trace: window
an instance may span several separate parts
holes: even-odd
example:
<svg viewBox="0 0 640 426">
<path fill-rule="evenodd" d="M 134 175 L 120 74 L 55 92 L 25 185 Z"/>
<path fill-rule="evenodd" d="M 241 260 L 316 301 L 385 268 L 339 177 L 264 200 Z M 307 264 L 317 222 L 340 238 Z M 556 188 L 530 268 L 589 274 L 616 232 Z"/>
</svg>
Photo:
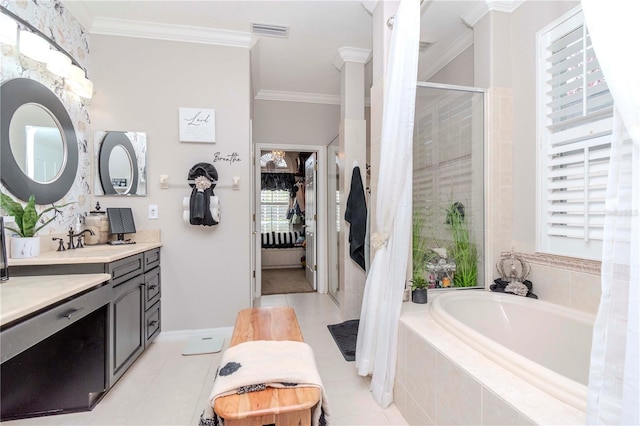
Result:
<svg viewBox="0 0 640 426">
<path fill-rule="evenodd" d="M 261 222 L 261 233 L 269 232 L 273 231 L 278 232 L 288 232 L 290 229 L 290 224 L 287 218 L 287 213 L 289 209 L 290 192 L 285 190 L 261 190 L 260 218 Z"/>
<path fill-rule="evenodd" d="M 574 11 L 538 33 L 538 72 L 538 112 L 537 116 L 539 145 L 537 163 L 538 184 L 537 189 L 537 250 L 546 253 L 599 260 L 601 256 L 605 203 L 605 196 L 611 140 L 613 101 L 595 55 L 581 11 Z"/>
</svg>

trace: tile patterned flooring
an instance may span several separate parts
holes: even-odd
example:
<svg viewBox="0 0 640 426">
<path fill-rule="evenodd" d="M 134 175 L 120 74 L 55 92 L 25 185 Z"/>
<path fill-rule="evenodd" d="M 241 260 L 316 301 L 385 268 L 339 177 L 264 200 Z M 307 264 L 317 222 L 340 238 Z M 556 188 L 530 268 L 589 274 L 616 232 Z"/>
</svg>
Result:
<svg viewBox="0 0 640 426">
<path fill-rule="evenodd" d="M 123 425 L 196 425 L 209 396 L 221 353 L 189 356 L 180 355 L 187 341 L 165 341 L 159 339 L 153 343 L 92 411 L 3 422 L 6 426 L 29 425 L 102 425 L 108 426 Z M 330 425 L 408 425 L 394 404 L 386 409 L 381 409 L 373 399 L 368 389 L 369 379 L 357 375 L 354 363 L 345 361 L 327 329 L 327 325 L 341 322 L 338 308 L 328 296 L 315 293 L 262 296 L 260 306 L 290 306 L 295 309 L 305 341 L 314 349 L 317 365 L 325 387 L 331 410 Z M 228 339 L 225 342 L 225 349 L 228 345 Z"/>
</svg>

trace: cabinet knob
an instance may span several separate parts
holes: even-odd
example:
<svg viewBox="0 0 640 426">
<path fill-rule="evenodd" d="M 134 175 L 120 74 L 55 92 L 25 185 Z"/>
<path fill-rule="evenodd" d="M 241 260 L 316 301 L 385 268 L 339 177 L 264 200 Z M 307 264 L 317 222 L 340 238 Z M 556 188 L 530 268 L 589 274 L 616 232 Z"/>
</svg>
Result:
<svg viewBox="0 0 640 426">
<path fill-rule="evenodd" d="M 150 321 L 148 324 L 148 327 L 153 327 L 159 322 L 156 320 L 152 320 L 154 321 Z"/>
</svg>

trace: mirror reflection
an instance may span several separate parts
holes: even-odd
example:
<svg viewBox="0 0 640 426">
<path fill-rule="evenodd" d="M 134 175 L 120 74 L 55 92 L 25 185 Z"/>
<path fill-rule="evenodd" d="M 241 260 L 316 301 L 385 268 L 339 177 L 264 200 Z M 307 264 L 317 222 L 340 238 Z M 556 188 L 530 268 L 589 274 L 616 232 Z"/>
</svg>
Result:
<svg viewBox="0 0 640 426">
<path fill-rule="evenodd" d="M 95 170 L 94 189 L 95 195 L 135 195 L 142 196 L 146 195 L 146 133 L 142 132 L 107 131 L 97 131 L 95 135 Z"/>
<path fill-rule="evenodd" d="M 109 171 L 111 183 L 118 194 L 125 194 L 130 190 L 132 178 L 132 169 L 133 165 L 130 157 L 126 149 L 121 145 L 117 145 L 111 152 L 109 159 Z"/>
<path fill-rule="evenodd" d="M 24 174 L 36 182 L 41 183 L 53 182 L 59 175 L 64 165 L 65 142 L 57 122 L 49 110 L 40 105 L 29 103 L 21 106 L 16 110 L 11 120 L 9 129 L 11 150 L 16 162 Z"/>
<path fill-rule="evenodd" d="M 80 149 L 73 124 L 65 106 L 54 92 L 44 85 L 34 80 L 26 78 L 14 78 L 0 82 L 0 179 L 7 190 L 20 200 L 27 201 L 32 193 L 40 205 L 48 204 L 56 202 L 65 196 L 73 186 L 77 175 Z"/>
</svg>

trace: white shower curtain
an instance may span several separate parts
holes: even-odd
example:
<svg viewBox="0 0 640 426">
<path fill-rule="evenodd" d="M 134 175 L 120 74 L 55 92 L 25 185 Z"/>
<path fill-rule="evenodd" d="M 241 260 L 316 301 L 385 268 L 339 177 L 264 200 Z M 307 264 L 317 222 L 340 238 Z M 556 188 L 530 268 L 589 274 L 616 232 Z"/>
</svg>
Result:
<svg viewBox="0 0 640 426">
<path fill-rule="evenodd" d="M 370 245 L 376 250 L 366 280 L 359 326 L 356 353 L 356 366 L 361 376 L 372 374 L 371 390 L 377 403 L 386 408 L 393 400 L 393 384 L 395 373 L 397 349 L 397 333 L 411 242 L 412 204 L 412 146 L 418 58 L 418 48 L 420 25 L 420 11 L 419 0 L 401 0 L 394 22 L 385 85 L 379 173 L 376 209 L 377 219 Z"/>
<path fill-rule="evenodd" d="M 597 0 L 582 0 L 584 14 L 593 45 L 615 104 L 611 160 L 606 199 L 606 209 L 602 265 L 602 295 L 594 329 L 588 392 L 588 424 L 617 424 L 640 425 L 639 365 L 640 361 L 638 332 L 640 327 L 639 309 L 640 217 L 640 57 L 638 53 L 640 5 L 639 0 L 623 0 L 612 2 Z"/>
</svg>

